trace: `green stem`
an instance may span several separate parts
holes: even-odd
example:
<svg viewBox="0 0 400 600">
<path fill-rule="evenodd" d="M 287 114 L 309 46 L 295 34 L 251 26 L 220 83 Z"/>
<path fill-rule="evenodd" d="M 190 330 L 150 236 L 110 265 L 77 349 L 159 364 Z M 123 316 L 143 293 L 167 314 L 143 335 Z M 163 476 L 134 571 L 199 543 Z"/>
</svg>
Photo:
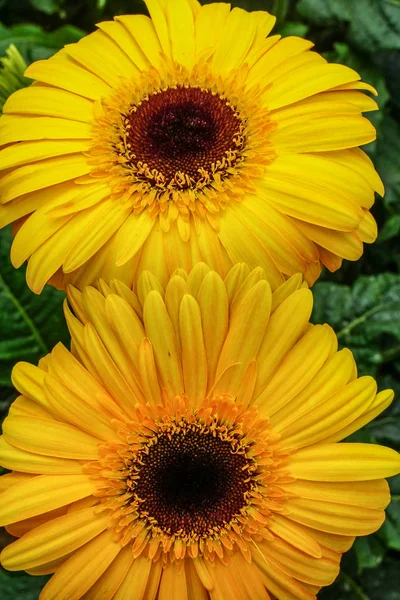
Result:
<svg viewBox="0 0 400 600">
<path fill-rule="evenodd" d="M 348 575 L 345 572 L 341 571 L 341 576 L 345 581 L 352 589 L 358 596 L 361 600 L 371 600 L 364 592 L 358 584 Z"/>
<path fill-rule="evenodd" d="M 397 357 L 400 353 L 400 345 L 397 345 L 392 348 L 381 354 L 381 362 L 387 362 L 392 360 Z"/>
<path fill-rule="evenodd" d="M 364 322 L 371 316 L 387 307 L 385 306 L 387 305 L 381 304 L 372 308 L 367 311 L 362 315 L 354 320 L 347 326 L 337 333 L 337 337 L 338 339 L 347 334 L 351 332 L 355 327 Z"/>
<path fill-rule="evenodd" d="M 286 17 L 288 10 L 289 5 L 288 0 L 274 0 L 272 10 L 272 14 L 276 16 L 276 22 L 275 29 L 279 30 L 282 26 Z"/>
<path fill-rule="evenodd" d="M 33 322 L 23 307 L 18 300 L 13 294 L 1 275 L 0 276 L 0 286 L 2 286 L 6 295 L 7 295 L 19 313 L 38 344 L 40 348 L 45 354 L 49 352 L 49 349 L 35 326 Z"/>
</svg>

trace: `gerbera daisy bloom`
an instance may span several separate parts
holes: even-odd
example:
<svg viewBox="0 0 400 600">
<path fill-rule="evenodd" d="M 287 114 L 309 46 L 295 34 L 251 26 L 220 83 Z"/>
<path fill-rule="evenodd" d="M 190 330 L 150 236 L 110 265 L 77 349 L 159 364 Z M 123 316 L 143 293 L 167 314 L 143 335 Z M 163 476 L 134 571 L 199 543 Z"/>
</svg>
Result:
<svg viewBox="0 0 400 600">
<path fill-rule="evenodd" d="M 338 352 L 336 336 L 330 326 L 309 324 L 313 296 L 295 275 L 273 293 L 260 268 L 251 271 L 240 263 L 232 268 L 225 280 L 201 263 L 188 274 L 181 270 L 171 278 L 165 290 L 152 273 L 142 273 L 136 294 L 119 281 L 69 292 L 71 308 L 65 309 L 72 337 L 72 354 L 59 344 L 37 367 L 21 362 L 14 369 L 13 380 L 21 395 L 11 407 L 0 443 L 0 464 L 15 471 L 0 478 L 0 525 L 19 538 L 4 549 L 0 557 L 4 568 L 38 574 L 55 573 L 42 591 L 41 600 L 115 599 L 146 600 L 313 600 L 319 589 L 333 581 L 338 573 L 341 554 L 352 545 L 355 536 L 370 534 L 382 524 L 390 497 L 386 477 L 400 472 L 400 455 L 386 447 L 357 443 L 337 443 L 379 414 L 393 400 L 391 390 L 378 393 L 373 377 L 358 377 L 352 354 L 347 348 Z"/>
<path fill-rule="evenodd" d="M 201 260 L 225 276 L 233 264 L 245 261 L 250 267 L 263 266 L 274 289 L 296 272 L 302 272 L 310 285 L 318 277 L 322 264 L 335 271 L 344 259 L 355 260 L 361 256 L 364 242 L 372 242 L 376 236 L 376 224 L 369 211 L 374 199 L 374 190 L 383 193 L 383 186 L 368 157 L 357 147 L 376 138 L 374 127 L 360 113 L 377 109 L 376 103 L 361 90 L 375 91 L 350 68 L 330 63 L 310 49 L 314 44 L 298 37 L 268 36 L 276 19 L 265 11 L 249 13 L 221 2 L 202 7 L 196 0 L 146 0 L 151 18 L 141 15 L 120 16 L 98 25 L 98 31 L 66 47 L 50 59 L 33 63 L 25 74 L 37 81 L 29 88 L 16 92 L 7 101 L 0 124 L 1 143 L 0 226 L 16 221 L 18 231 L 10 254 L 16 268 L 28 259 L 27 282 L 38 293 L 49 279 L 61 288 L 71 283 L 80 288 L 100 278 L 117 278 L 130 286 L 143 270 L 152 270 L 164 285 L 175 268 L 190 269 Z"/>
</svg>

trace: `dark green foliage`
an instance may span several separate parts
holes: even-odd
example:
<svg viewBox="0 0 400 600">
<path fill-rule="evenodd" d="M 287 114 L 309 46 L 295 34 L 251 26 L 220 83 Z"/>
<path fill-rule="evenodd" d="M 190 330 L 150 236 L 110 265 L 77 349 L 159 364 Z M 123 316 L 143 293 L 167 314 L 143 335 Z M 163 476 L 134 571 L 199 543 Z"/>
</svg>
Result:
<svg viewBox="0 0 400 600">
<path fill-rule="evenodd" d="M 39 297 L 29 290 L 26 284 L 24 269 L 16 270 L 12 267 L 9 257 L 9 250 L 12 236 L 10 230 L 1 231 L 0 242 L 0 261 L 1 265 L 0 282 L 0 386 L 11 387 L 10 373 L 14 364 L 20 360 L 36 363 L 44 354 L 48 353 L 57 342 L 61 341 L 68 343 L 69 336 L 63 315 L 62 304 L 64 297 L 64 293 L 48 286 Z"/>
<path fill-rule="evenodd" d="M 334 274 L 325 272 L 314 288 L 315 300 L 313 322 L 328 322 L 338 334 L 340 345 L 349 347 L 355 353 L 360 373 L 376 376 L 380 389 L 393 388 L 398 400 L 377 419 L 353 436 L 353 440 L 381 443 L 400 449 L 400 124 L 400 0 L 236 0 L 231 4 L 250 10 L 267 10 L 277 15 L 276 33 L 309 37 L 328 60 L 345 64 L 361 73 L 363 79 L 377 88 L 380 113 L 368 114 L 377 129 L 377 140 L 366 148 L 385 182 L 386 191 L 385 200 L 378 199 L 373 209 L 380 231 L 377 243 L 367 247 L 361 260 L 355 263 L 344 262 L 342 269 Z M 0 232 L 0 331 L 0 421 L 16 394 L 10 383 L 10 369 L 18 359 L 35 363 L 59 340 L 69 343 L 62 313 L 63 294 L 47 287 L 39 298 L 27 290 L 23 269 L 14 271 L 8 260 L 11 233 Z M 93 31 L 97 22 L 122 13 L 147 13 L 143 0 L 0 0 L 0 57 L 13 42 L 28 62 L 50 56 L 65 44 L 74 42 L 87 32 Z M 400 600 L 400 477 L 390 481 L 393 498 L 385 524 L 374 536 L 358 539 L 351 550 L 343 558 L 341 575 L 333 585 L 319 593 L 320 600 Z M 0 571 L 0 600 L 36 600 L 45 579 Z M 4 531 L 0 536 L 0 546 L 6 543 Z"/>
</svg>

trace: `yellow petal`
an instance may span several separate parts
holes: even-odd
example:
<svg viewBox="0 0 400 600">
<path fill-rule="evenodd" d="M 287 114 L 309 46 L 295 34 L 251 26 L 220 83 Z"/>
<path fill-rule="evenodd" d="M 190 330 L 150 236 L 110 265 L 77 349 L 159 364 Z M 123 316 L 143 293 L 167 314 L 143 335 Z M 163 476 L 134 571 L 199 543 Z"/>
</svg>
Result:
<svg viewBox="0 0 400 600">
<path fill-rule="evenodd" d="M 150 340 L 144 338 L 141 343 L 139 350 L 139 363 L 142 388 L 146 399 L 149 404 L 154 406 L 161 405 L 161 390 L 159 385 L 153 350 Z"/>
<path fill-rule="evenodd" d="M 333 330 L 326 326 L 316 326 L 306 333 L 287 354 L 280 364 L 272 379 L 257 398 L 256 402 L 260 406 L 264 417 L 268 417 L 274 414 L 294 398 L 316 375 L 330 355 L 335 338 Z"/>
<path fill-rule="evenodd" d="M 282 74 L 275 79 L 273 85 L 266 92 L 264 96 L 266 103 L 270 110 L 291 104 L 320 92 L 328 90 L 341 85 L 356 81 L 360 79 L 359 75 L 353 70 L 347 67 L 336 64 L 322 64 L 318 62 L 314 64 L 309 64 L 307 68 L 298 68 L 288 73 Z"/>
<path fill-rule="evenodd" d="M 0 460 L 3 467 L 10 470 L 21 471 L 25 473 L 54 475 L 61 474 L 82 474 L 82 466 L 80 462 L 76 461 L 41 455 L 25 451 L 8 443 L 3 435 L 0 439 Z"/>
<path fill-rule="evenodd" d="M 266 76 L 277 67 L 278 67 L 292 57 L 302 53 L 314 46 L 312 42 L 298 37 L 289 36 L 279 41 L 275 44 L 263 55 L 260 58 L 250 70 L 246 79 L 246 83 L 251 84 L 255 82 L 263 82 Z"/>
<path fill-rule="evenodd" d="M 17 168 L 6 175 L 0 180 L 0 191 L 2 195 L 2 202 L 7 202 L 21 195 L 76 178 L 89 172 L 90 168 L 86 158 L 78 153 L 70 156 L 65 156 L 48 159 L 37 163 L 27 165 Z"/>
<path fill-rule="evenodd" d="M 229 14 L 222 32 L 221 39 L 214 56 L 212 64 L 213 68 L 216 72 L 227 71 L 238 68 L 244 61 L 251 47 L 256 34 L 256 23 L 249 13 L 239 8 L 234 8 Z"/>
<path fill-rule="evenodd" d="M 353 506 L 331 502 L 299 498 L 289 498 L 285 505 L 289 512 L 288 514 L 289 518 L 304 525 L 330 533 L 353 536 L 363 535 L 367 535 L 377 530 L 381 525 L 385 518 L 385 513 L 381 510 Z"/>
<path fill-rule="evenodd" d="M 207 362 L 208 381 L 209 387 L 213 384 L 219 358 L 228 330 L 228 321 L 229 317 L 228 306 L 228 300 L 225 286 L 219 275 L 213 271 L 208 274 L 204 279 L 198 294 L 198 302 L 201 314 L 203 330 L 203 336 Z M 213 313 L 213 319 L 208 318 Z"/>
<path fill-rule="evenodd" d="M 113 600 L 124 600 L 129 597 L 141 599 L 148 598 L 145 594 L 147 585 L 154 563 L 142 555 L 134 559 L 127 572 L 124 579 L 113 597 Z M 173 587 L 170 592 L 173 593 Z"/>
<path fill-rule="evenodd" d="M 376 395 L 376 381 L 371 377 L 363 377 L 350 383 L 345 387 L 304 414 L 281 431 L 283 448 L 300 447 L 320 442 L 353 421 L 370 407 Z"/>
<path fill-rule="evenodd" d="M 249 228 L 244 226 L 240 218 L 233 211 L 228 208 L 221 217 L 221 225 L 218 236 L 226 251 L 233 263 L 244 262 L 252 269 L 260 266 L 265 270 L 269 282 L 273 290 L 284 282 L 283 275 L 279 270 L 263 244 Z"/>
<path fill-rule="evenodd" d="M 60 88 L 92 100 L 97 100 L 110 94 L 111 88 L 93 74 L 79 66 L 66 56 L 62 60 L 57 56 L 52 60 L 43 60 L 37 61 L 30 65 L 25 73 L 26 76 L 46 84 Z"/>
<path fill-rule="evenodd" d="M 64 140 L 60 141 L 53 140 L 49 141 L 34 141 L 22 142 L 16 145 L 12 145 L 5 148 L 0 152 L 0 170 L 23 165 L 32 162 L 46 159 L 61 155 L 66 155 L 81 152 L 85 152 L 89 147 L 89 141 L 83 140 Z"/>
<path fill-rule="evenodd" d="M 348 260 L 357 260 L 361 257 L 363 250 L 363 245 L 358 235 L 353 232 L 336 231 L 294 219 L 293 219 L 300 230 L 312 240 L 320 246 L 339 256 Z M 357 232 L 364 221 L 362 220 Z"/>
<path fill-rule="evenodd" d="M 317 542 L 312 537 L 307 535 L 296 525 L 290 520 L 283 516 L 276 513 L 273 518 L 269 526 L 269 530 L 296 548 L 309 555 L 318 558 L 322 555 L 321 550 Z"/>
<path fill-rule="evenodd" d="M 306 289 L 300 289 L 295 292 L 284 301 L 275 311 L 270 318 L 267 331 L 259 352 L 257 360 L 259 368 L 258 371 L 258 379 L 255 392 L 257 395 L 265 388 L 268 382 L 272 377 L 278 365 L 287 353 L 296 343 L 303 334 L 308 324 L 311 313 L 313 301 L 312 293 Z"/>
<path fill-rule="evenodd" d="M 91 123 L 93 119 L 93 103 L 86 99 L 66 91 L 44 86 L 32 86 L 17 91 L 10 96 L 3 107 L 3 114 L 11 114 L 15 113 L 24 115 L 29 114 L 37 116 L 54 117 L 59 117 L 75 121 L 86 123 Z"/>
<path fill-rule="evenodd" d="M 213 49 L 217 46 L 222 34 L 227 19 L 230 12 L 230 6 L 225 3 L 213 3 L 215 4 L 202 6 L 196 18 L 195 23 L 196 55 L 200 55 L 208 48 Z"/>
<path fill-rule="evenodd" d="M 317 406 L 322 403 L 344 387 L 351 379 L 354 367 L 354 359 L 352 354 L 349 349 L 344 349 L 332 355 L 315 375 L 306 387 L 304 387 L 298 395 L 271 417 L 271 421 L 275 430 L 280 432 L 282 429 L 302 418 L 304 414 L 311 411 Z"/>
<path fill-rule="evenodd" d="M 58 559 L 71 552 L 76 550 L 103 531 L 107 526 L 109 518 L 106 513 L 95 514 L 95 509 L 93 507 L 86 509 L 66 514 L 41 525 L 4 549 L 1 556 L 1 560 L 4 567 L 9 570 L 27 570 Z"/>
<path fill-rule="evenodd" d="M 192 66 L 194 58 L 195 47 L 194 26 L 194 22 L 192 10 L 186 0 L 175 0 L 167 2 L 167 10 L 166 14 L 167 18 L 172 52 L 172 56 L 176 62 L 183 65 L 188 68 Z"/>
<path fill-rule="evenodd" d="M 341 444 L 324 444 L 301 449 L 291 456 L 289 470 L 294 477 L 315 481 L 362 481 L 392 476 L 400 473 L 400 455 L 392 449 L 372 444 L 352 443 L 345 443 Z"/>
<path fill-rule="evenodd" d="M 40 475 L 7 489 L 1 496 L 2 503 L 0 509 L 0 523 L 4 525 L 25 519 L 69 504 L 75 501 L 93 494 L 95 490 L 94 484 L 90 481 L 86 475 Z"/>
<path fill-rule="evenodd" d="M 270 136 L 270 140 L 278 154 L 286 153 L 319 152 L 346 149 L 372 142 L 376 137 L 376 131 L 372 124 L 364 117 L 357 115 L 346 114 L 347 111 L 343 110 L 340 105 L 336 105 L 336 114 L 330 114 L 324 105 L 324 110 L 319 111 L 318 102 L 315 106 L 310 104 L 310 114 L 282 119 L 277 111 L 273 115 L 273 120 L 277 122 L 277 126 Z M 333 102 L 332 107 L 335 111 L 335 103 Z"/>
<path fill-rule="evenodd" d="M 115 596 L 124 580 L 127 573 L 134 559 L 133 558 L 131 547 L 128 545 L 119 553 L 110 566 L 88 591 L 84 596 L 85 600 L 111 600 L 111 598 L 115 599 Z"/>
<path fill-rule="evenodd" d="M 144 306 L 144 321 L 147 335 L 152 344 L 157 365 L 163 386 L 170 392 L 172 396 L 183 393 L 183 386 L 182 369 L 178 349 L 176 332 L 174 331 L 171 320 L 166 310 L 165 305 L 159 293 L 153 290 L 147 297 Z"/>
<path fill-rule="evenodd" d="M 207 385 L 207 363 L 202 328 L 202 322 L 200 308 L 193 296 L 186 294 L 183 298 L 181 303 L 179 317 L 179 324 L 182 353 L 182 364 L 185 392 L 193 404 L 193 406 L 199 406 L 206 395 Z"/>
<path fill-rule="evenodd" d="M 325 443 L 340 441 L 360 429 L 366 424 L 370 422 L 380 414 L 392 403 L 394 396 L 394 392 L 391 390 L 385 390 L 376 395 L 376 396 L 372 403 L 365 407 L 365 411 L 357 418 L 347 425 L 343 424 L 344 426 L 338 431 L 330 435 L 322 441 Z"/>
<path fill-rule="evenodd" d="M 86 544 L 79 550 L 71 556 L 71 558 L 60 567 L 43 589 L 41 593 L 41 600 L 61 600 L 61 598 L 68 598 L 68 600 L 79 600 L 101 576 L 118 555 L 121 549 L 121 545 L 113 540 L 114 534 L 114 530 L 110 529 L 105 531 Z"/>
<path fill-rule="evenodd" d="M 243 364 L 243 372 L 247 369 L 248 363 L 256 358 L 267 328 L 270 311 L 271 301 L 271 291 L 268 282 L 264 280 L 259 282 L 246 294 L 232 319 L 230 323 L 229 328 L 221 353 L 218 364 L 216 378 L 228 367 L 233 363 L 240 362 Z"/>
<path fill-rule="evenodd" d="M 108 21 L 97 24 L 97 27 L 108 35 L 130 59 L 133 63 L 140 71 L 147 70 L 149 66 L 149 62 L 145 57 L 140 47 L 137 42 L 126 27 L 124 27 L 123 20 L 123 16 L 120 20 L 118 17 L 113 21 Z"/>
<path fill-rule="evenodd" d="M 8 144 L 12 142 L 18 142 L 30 140 L 39 140 L 86 139 L 90 140 L 92 137 L 92 126 L 88 123 L 68 120 L 67 118 L 55 118 L 47 116 L 33 116 L 35 115 L 24 116 L 20 114 L 3 114 L 0 123 L 0 134 L 1 144 Z"/>
<path fill-rule="evenodd" d="M 95 460 L 98 455 L 98 440 L 82 432 L 78 429 L 70 425 L 56 421 L 37 419 L 34 426 L 32 419 L 28 417 L 7 417 L 3 424 L 3 430 L 6 441 L 25 451 L 41 454 L 45 456 L 73 459 Z"/>
<path fill-rule="evenodd" d="M 75 395 L 67 386 L 63 385 L 57 377 L 47 374 L 45 378 L 44 386 L 48 397 L 49 403 L 55 415 L 63 421 L 75 426 L 88 434 L 106 441 L 119 441 L 120 439 L 116 432 L 110 425 L 109 418 L 101 412 L 88 404 L 82 398 Z"/>
<path fill-rule="evenodd" d="M 121 16 L 116 16 L 115 19 L 123 25 L 131 35 L 144 55 L 151 64 L 156 65 L 160 64 L 161 52 L 161 47 L 151 19 L 149 17 L 142 15 L 125 15 Z"/>
<path fill-rule="evenodd" d="M 316 500 L 362 507 L 373 509 L 385 509 L 390 501 L 390 490 L 387 481 L 383 479 L 367 481 L 323 482 L 306 481 L 298 479 L 298 480 L 285 484 L 283 489 L 291 495 L 306 499 Z"/>
</svg>

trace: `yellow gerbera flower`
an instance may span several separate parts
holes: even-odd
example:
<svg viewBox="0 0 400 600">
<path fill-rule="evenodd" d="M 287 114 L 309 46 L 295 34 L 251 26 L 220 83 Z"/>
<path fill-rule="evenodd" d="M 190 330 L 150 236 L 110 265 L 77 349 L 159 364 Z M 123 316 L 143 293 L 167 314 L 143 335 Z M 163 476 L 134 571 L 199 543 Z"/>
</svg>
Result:
<svg viewBox="0 0 400 600">
<path fill-rule="evenodd" d="M 378 393 L 372 377 L 358 377 L 350 350 L 337 351 L 337 339 L 331 327 L 309 324 L 313 294 L 301 284 L 301 276 L 293 276 L 273 293 L 260 268 L 252 271 L 238 263 L 224 280 L 202 263 L 187 275 L 183 270 L 172 277 L 164 291 L 160 282 L 147 271 L 140 276 L 137 295 L 120 282 L 70 291 L 71 308 L 66 313 L 72 337 L 73 355 L 60 344 L 37 367 L 20 362 L 13 371 L 13 381 L 22 395 L 12 404 L 0 443 L 0 463 L 15 472 L 0 477 L 0 523 L 19 539 L 2 551 L 1 561 L 6 570 L 24 569 L 33 574 L 55 573 L 42 592 L 41 600 L 115 599 L 146 600 L 313 600 L 318 590 L 336 578 L 342 553 L 352 546 L 354 536 L 370 534 L 382 524 L 390 497 L 385 478 L 400 471 L 400 455 L 383 446 L 338 442 L 375 417 L 392 402 L 391 390 Z"/>
<path fill-rule="evenodd" d="M 356 147 L 375 139 L 375 128 L 360 113 L 376 109 L 376 103 L 358 90 L 375 91 L 348 67 L 328 63 L 311 49 L 313 43 L 297 37 L 268 36 L 276 19 L 266 12 L 248 12 L 221 2 L 201 7 L 197 0 L 146 0 L 151 18 L 140 15 L 115 17 L 115 21 L 100 23 L 99 30 L 57 53 L 52 59 L 33 63 L 25 74 L 37 80 L 32 87 L 14 93 L 5 105 L 0 127 L 3 149 L 0 153 L 0 199 L 0 226 L 30 215 L 18 232 L 12 248 L 12 260 L 16 268 L 29 258 L 27 281 L 37 293 L 49 279 L 63 288 L 69 281 L 80 288 L 98 278 L 117 278 L 130 285 L 146 269 L 153 271 L 164 285 L 176 267 L 188 269 L 201 260 L 225 275 L 234 263 L 243 262 L 264 268 L 274 289 L 295 272 L 303 272 L 310 285 L 318 277 L 322 264 L 335 271 L 344 259 L 355 260 L 361 256 L 364 242 L 372 242 L 376 236 L 376 224 L 368 210 L 374 202 L 374 189 L 383 194 L 383 186 L 368 157 Z"/>
</svg>

